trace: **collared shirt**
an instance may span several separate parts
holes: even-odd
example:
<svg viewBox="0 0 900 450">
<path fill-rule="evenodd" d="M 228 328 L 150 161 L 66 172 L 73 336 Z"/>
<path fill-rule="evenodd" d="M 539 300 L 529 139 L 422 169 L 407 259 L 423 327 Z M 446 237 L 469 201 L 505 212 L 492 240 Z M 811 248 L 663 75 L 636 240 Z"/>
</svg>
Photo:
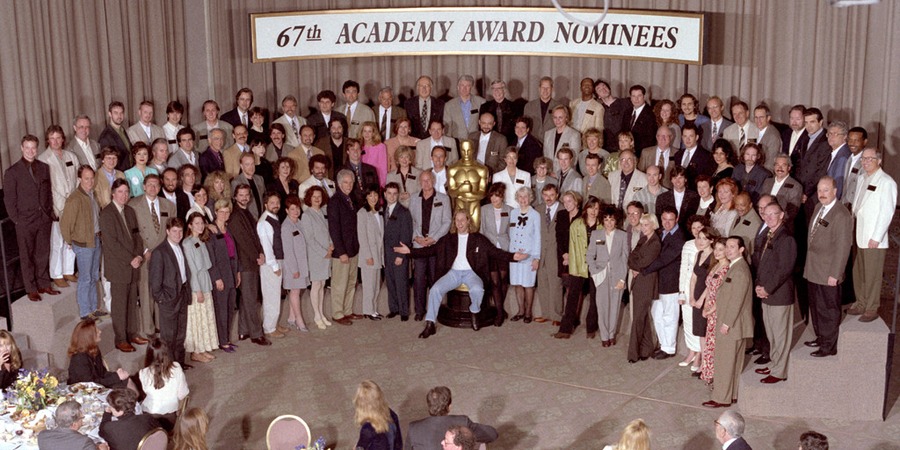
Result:
<svg viewBox="0 0 900 450">
<path fill-rule="evenodd" d="M 725 450 L 733 443 L 733 442 L 737 440 L 737 438 L 734 438 L 730 439 L 724 443 L 723 442 L 722 449 Z"/>
<path fill-rule="evenodd" d="M 477 160 L 483 164 L 485 163 L 486 159 L 486 155 L 488 144 L 491 135 L 490 133 L 484 134 L 486 133 L 481 133 L 480 135 L 478 151 Z"/>
<path fill-rule="evenodd" d="M 457 253 L 451 268 L 453 270 L 467 270 L 471 272 L 472 268 L 468 261 L 466 257 L 467 243 L 469 234 L 458 234 L 458 246 Z"/>
<path fill-rule="evenodd" d="M 346 116 L 348 121 L 351 121 L 356 109 L 358 104 L 358 100 L 346 106 L 345 113 Z"/>
<path fill-rule="evenodd" d="M 519 148 L 521 148 L 523 144 L 525 139 L 527 136 L 520 138 L 517 141 L 516 147 Z"/>
<path fill-rule="evenodd" d="M 115 169 L 111 172 L 107 171 L 106 168 L 101 168 L 100 172 L 105 176 L 110 186 L 111 186 L 115 179 Z"/>
<path fill-rule="evenodd" d="M 382 137 L 382 141 L 386 141 L 392 137 L 392 132 L 390 124 L 392 116 L 392 112 L 390 107 L 386 108 L 382 105 L 380 105 L 378 114 L 379 126 L 379 130 L 383 126 L 385 131 Z M 382 121 L 386 122 L 383 124 L 380 122 Z"/>
<path fill-rule="evenodd" d="M 784 183 L 787 179 L 789 177 L 785 176 L 782 180 L 779 180 L 777 176 L 774 179 L 774 181 L 773 186 L 770 195 L 777 196 L 777 195 Z"/>
<path fill-rule="evenodd" d="M 818 136 L 824 132 L 824 128 L 820 128 L 818 131 L 810 135 L 809 134 L 809 139 L 807 143 L 807 149 L 809 149 L 809 147 L 818 137 Z"/>
<path fill-rule="evenodd" d="M 739 256 L 739 257 L 731 261 L 729 267 L 733 267 L 734 264 L 743 259 L 742 256 Z"/>
<path fill-rule="evenodd" d="M 830 155 L 829 168 L 832 163 L 833 163 L 835 158 L 837 154 L 845 144 L 843 144 L 836 149 L 832 149 Z"/>
<path fill-rule="evenodd" d="M 444 194 L 446 194 L 446 185 L 448 180 L 447 175 L 448 177 L 446 165 L 440 172 L 434 170 L 435 182 L 435 190 Z"/>
<path fill-rule="evenodd" d="M 682 162 L 682 167 L 686 167 L 689 165 L 693 155 L 697 148 L 696 146 L 692 148 L 686 148 L 685 151 Z"/>
<path fill-rule="evenodd" d="M 266 210 L 265 210 L 258 220 L 256 229 L 259 235 L 260 242 L 264 251 L 265 263 L 268 266 L 274 271 L 280 270 L 280 266 L 279 262 L 276 258 L 273 246 L 274 246 L 274 230 L 271 224 L 266 219 L 271 217 L 277 220 L 277 216 Z"/>
<path fill-rule="evenodd" d="M 183 149 L 179 147 L 179 149 L 190 164 L 195 165 L 196 165 L 196 157 L 194 152 L 193 151 L 189 152 L 187 152 Z"/>
<path fill-rule="evenodd" d="M 768 130 L 769 126 L 767 126 L 764 128 L 759 130 L 758 135 L 757 142 L 761 142 L 764 135 L 767 130 Z"/>
<path fill-rule="evenodd" d="M 148 141 L 151 137 L 151 126 L 143 123 L 144 122 L 139 122 L 141 126 L 146 134 L 148 138 Z"/>
<path fill-rule="evenodd" d="M 166 199 L 170 200 L 172 203 L 177 205 L 177 197 L 175 193 L 175 192 L 170 193 L 168 192 L 164 189 L 162 189 L 162 192 Z"/>
<path fill-rule="evenodd" d="M 126 205 L 119 205 L 116 201 L 112 201 L 112 204 L 114 204 L 121 218 L 126 230 L 131 231 L 128 228 L 127 221 L 124 214 L 124 206 Z"/>
<path fill-rule="evenodd" d="M 151 211 L 155 211 L 160 224 L 162 225 L 163 221 L 161 220 L 159 204 L 159 198 L 157 197 L 152 200 L 145 196 L 145 200 L 147 201 L 148 207 Z"/>
<path fill-rule="evenodd" d="M 663 172 L 668 168 L 670 150 L 669 148 L 661 149 L 658 146 L 656 150 L 656 155 L 654 163 L 658 163 L 661 155 L 663 160 Z"/>
<path fill-rule="evenodd" d="M 681 208 L 685 193 L 685 191 L 680 192 L 676 189 L 672 189 L 675 202 L 676 211 L 679 211 L 679 215 L 680 214 Z"/>
<path fill-rule="evenodd" d="M 185 283 L 187 282 L 186 278 L 185 265 L 185 259 L 181 249 L 180 245 L 172 243 L 168 238 L 167 241 L 175 254 L 182 282 Z"/>
<path fill-rule="evenodd" d="M 643 103 L 642 105 L 636 108 L 633 108 L 633 117 L 639 117 L 642 111 L 646 106 L 646 103 Z"/>
<path fill-rule="evenodd" d="M 837 197 L 831 202 L 823 206 L 820 212 L 817 217 L 819 219 L 823 218 L 829 213 L 831 208 L 837 203 Z M 814 228 L 816 220 L 815 218 L 810 225 L 810 229 Z"/>
<path fill-rule="evenodd" d="M 471 119 L 472 103 L 472 99 L 471 94 L 468 100 L 463 101 L 461 97 L 459 100 L 462 114 L 467 130 Z"/>
<path fill-rule="evenodd" d="M 789 146 L 789 155 L 792 155 L 796 149 L 796 145 L 802 135 L 804 130 L 803 129 L 799 130 L 793 130 L 791 136 Z"/>
<path fill-rule="evenodd" d="M 391 217 L 392 214 L 394 209 L 397 204 L 397 202 L 393 203 L 389 203 L 386 208 L 386 213 L 385 217 Z"/>
</svg>

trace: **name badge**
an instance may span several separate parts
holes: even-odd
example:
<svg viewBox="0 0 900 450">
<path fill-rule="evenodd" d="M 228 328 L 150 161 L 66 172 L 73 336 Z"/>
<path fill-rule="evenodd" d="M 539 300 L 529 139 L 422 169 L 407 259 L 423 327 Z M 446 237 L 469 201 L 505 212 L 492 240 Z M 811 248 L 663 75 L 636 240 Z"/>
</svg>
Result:
<svg viewBox="0 0 900 450">
<path fill-rule="evenodd" d="M 476 114 L 480 111 L 477 109 L 472 109 L 470 112 L 470 114 Z"/>
<path fill-rule="evenodd" d="M 328 216 L 327 214 L 323 214 L 323 219 L 324 217 L 327 221 Z"/>
<path fill-rule="evenodd" d="M 72 167 L 74 165 L 72 161 L 67 161 L 65 165 L 67 167 Z"/>
<path fill-rule="evenodd" d="M 200 248 L 200 243 L 198 242 L 194 244 L 195 249 L 196 248 Z"/>
<path fill-rule="evenodd" d="M 178 142 L 175 140 L 168 140 L 167 143 L 170 144 L 175 144 Z"/>
<path fill-rule="evenodd" d="M 729 277 L 725 279 L 725 282 L 730 283 L 732 282 L 730 281 L 732 281 L 730 277 Z"/>
<path fill-rule="evenodd" d="M 829 225 L 829 222 L 823 219 L 821 219 L 818 221 L 819 225 L 826 227 Z"/>
<path fill-rule="evenodd" d="M 606 244 L 606 241 L 604 240 L 596 240 L 596 244 L 602 246 Z"/>
<path fill-rule="evenodd" d="M 671 156 L 667 159 L 669 159 L 669 161 L 674 161 L 677 159 L 673 156 Z"/>
<path fill-rule="evenodd" d="M 509 227 L 512 228 L 513 228 L 517 225 L 516 224 L 511 222 L 510 224 L 509 222 Z"/>
<path fill-rule="evenodd" d="M 491 155 L 495 156 L 499 154 L 499 152 L 497 151 L 491 151 L 490 154 Z"/>
<path fill-rule="evenodd" d="M 292 236 L 293 236 L 297 237 L 296 236 L 300 235 L 300 232 L 296 230 L 292 232 Z"/>
<path fill-rule="evenodd" d="M 199 137 L 198 135 L 198 140 L 206 140 L 208 137 L 208 135 L 200 135 Z"/>
<path fill-rule="evenodd" d="M 476 246 L 475 251 L 475 253 L 478 253 L 480 248 L 481 247 Z"/>
<path fill-rule="evenodd" d="M 433 204 L 433 207 L 438 207 L 442 206 L 442 202 L 437 202 Z"/>
<path fill-rule="evenodd" d="M 593 115 L 594 113 L 594 111 L 589 109 L 590 110 L 586 110 L 586 114 L 588 114 Z"/>
<path fill-rule="evenodd" d="M 509 217 L 509 214 L 506 212 L 501 212 L 500 216 L 503 217 Z"/>
<path fill-rule="evenodd" d="M 875 192 L 877 188 L 877 186 L 873 185 L 869 185 L 867 189 L 867 190 Z"/>
<path fill-rule="evenodd" d="M 516 183 L 519 184 L 524 184 L 524 180 L 522 179 L 516 179 Z"/>
<path fill-rule="evenodd" d="M 411 180 L 415 180 L 416 178 L 416 176 L 411 174 L 406 177 Z"/>
<path fill-rule="evenodd" d="M 101 155 L 102 154 L 98 153 L 94 155 L 97 160 L 100 160 L 101 159 Z"/>
<path fill-rule="evenodd" d="M 794 184 L 792 183 L 788 183 L 783 185 L 785 186 L 783 187 L 790 189 L 794 188 Z"/>
<path fill-rule="evenodd" d="M 753 138 L 749 138 L 748 141 L 748 143 L 756 143 L 757 141 L 757 139 Z"/>
<path fill-rule="evenodd" d="M 388 220 L 397 220 L 397 217 L 395 216 L 390 216 Z"/>
<path fill-rule="evenodd" d="M 643 189 L 641 188 L 643 187 L 634 187 L 633 190 L 633 192 L 637 192 Z"/>
<path fill-rule="evenodd" d="M 859 169 L 857 168 L 852 168 L 851 171 L 852 174 L 857 174 L 859 171 Z"/>
<path fill-rule="evenodd" d="M 352 120 L 351 125 L 359 125 L 359 122 L 357 121 L 353 121 Z"/>
<path fill-rule="evenodd" d="M 744 220 L 742 221 L 743 225 L 748 226 L 752 223 L 748 220 Z"/>
<path fill-rule="evenodd" d="M 168 217 L 169 215 L 169 213 L 167 212 L 160 212 L 161 217 Z"/>
</svg>

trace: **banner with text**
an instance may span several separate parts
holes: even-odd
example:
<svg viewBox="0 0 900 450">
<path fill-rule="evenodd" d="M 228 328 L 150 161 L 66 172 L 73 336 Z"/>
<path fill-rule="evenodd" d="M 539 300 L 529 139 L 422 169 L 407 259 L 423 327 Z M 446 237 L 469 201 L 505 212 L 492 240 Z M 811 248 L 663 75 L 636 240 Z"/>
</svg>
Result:
<svg viewBox="0 0 900 450">
<path fill-rule="evenodd" d="M 254 62 L 306 59 L 384 56 L 439 55 L 503 55 L 593 57 L 619 59 L 633 59 L 702 65 L 704 49 L 704 14 L 660 11 L 610 10 L 604 21 L 597 26 L 587 27 L 570 21 L 553 8 L 461 8 L 407 8 L 343 10 L 250 14 Z M 597 20 L 603 10 L 573 9 L 569 13 L 587 22 Z"/>
</svg>

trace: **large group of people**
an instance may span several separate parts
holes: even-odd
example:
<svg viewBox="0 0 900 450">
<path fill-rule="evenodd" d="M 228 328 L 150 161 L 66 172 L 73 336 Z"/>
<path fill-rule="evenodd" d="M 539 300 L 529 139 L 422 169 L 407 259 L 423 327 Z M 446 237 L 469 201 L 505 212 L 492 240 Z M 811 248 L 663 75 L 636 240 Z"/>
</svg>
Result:
<svg viewBox="0 0 900 450">
<path fill-rule="evenodd" d="M 91 118 L 76 116 L 71 140 L 58 124 L 46 128 L 42 153 L 37 136 L 22 137 L 21 156 L 4 174 L 4 203 L 16 229 L 27 299 L 37 301 L 74 281 L 81 318 L 98 320 L 111 313 L 117 349 L 129 353 L 157 336 L 180 369 L 216 358 L 215 351 L 236 352 L 231 326 L 236 313 L 239 339 L 265 346 L 293 331 L 309 332 L 299 303 L 309 289 L 316 329 L 395 317 L 425 321 L 420 338 L 432 336 L 443 295 L 463 284 L 467 285 L 474 330 L 485 298 L 499 310 L 494 325 L 504 324 L 506 288 L 513 285 L 517 303 L 511 322 L 553 324 L 557 338 L 570 339 L 585 315 L 587 337 L 607 347 L 617 345 L 623 315 L 631 315 L 628 362 L 674 357 L 680 322 L 688 355 L 682 363 L 713 388 L 708 407 L 726 407 L 735 401 L 745 351 L 757 353 L 761 383 L 777 383 L 787 378 L 794 301 L 812 321 L 817 339 L 805 343 L 818 358 L 835 355 L 843 304 L 864 323 L 877 319 L 888 228 L 896 206 L 897 183 L 881 169 L 881 154 L 867 143 L 867 130 L 837 120 L 826 123 L 821 109 L 797 105 L 790 109 L 788 125 L 774 122 L 769 106 L 732 99 L 729 110 L 721 97 L 711 95 L 703 106 L 692 93 L 651 103 L 643 85 L 630 86 L 627 98 L 614 97 L 608 81 L 583 78 L 577 97 L 566 105 L 555 97 L 552 77 L 538 80 L 538 97 L 519 108 L 500 79 L 491 83 L 489 100 L 476 95 L 472 76 L 459 77 L 456 98 L 435 98 L 430 76 L 416 80 L 416 94 L 395 106 L 392 88 L 383 88 L 372 106 L 360 102 L 358 82 L 343 82 L 341 104 L 332 90 L 318 92 L 316 110 L 302 118 L 297 97 L 284 96 L 278 117 L 255 105 L 251 89 L 239 89 L 232 109 L 221 116 L 217 101 L 204 102 L 202 122 L 183 126 L 184 105 L 169 101 L 164 126 L 154 124 L 155 104 L 146 100 L 137 107 L 138 121 L 129 127 L 123 103 L 109 103 L 107 123 L 97 142 L 90 137 Z M 489 181 L 479 190 L 451 176 L 456 162 L 481 166 Z M 474 208 L 461 204 L 460 188 L 486 194 Z M 376 303 L 385 283 L 389 309 L 383 317 Z M 362 292 L 362 312 L 352 309 L 358 284 Z M 331 314 L 326 313 L 323 290 L 330 282 Z M 281 317 L 283 297 L 291 303 L 287 317 Z"/>
</svg>

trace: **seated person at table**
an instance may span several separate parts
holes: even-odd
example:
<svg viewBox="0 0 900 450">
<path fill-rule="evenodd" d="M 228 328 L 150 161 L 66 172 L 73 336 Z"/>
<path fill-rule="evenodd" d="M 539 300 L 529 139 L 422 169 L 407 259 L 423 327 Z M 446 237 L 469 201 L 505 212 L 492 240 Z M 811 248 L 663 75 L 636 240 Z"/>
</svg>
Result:
<svg viewBox="0 0 900 450">
<path fill-rule="evenodd" d="M 44 430 L 38 434 L 38 449 L 43 450 L 59 450 L 63 449 L 70 450 L 110 450 L 106 443 L 96 444 L 87 436 L 79 432 L 83 422 L 84 416 L 82 412 L 81 404 L 74 400 L 68 400 L 58 406 L 54 417 L 58 428 Z"/>
<path fill-rule="evenodd" d="M 150 415 L 146 414 L 135 415 L 135 408 L 138 396 L 135 392 L 128 389 L 114 389 L 107 396 L 108 405 L 103 415 L 99 430 L 99 434 L 108 444 L 111 450 L 135 450 L 145 434 L 159 427 L 158 421 Z"/>
<path fill-rule="evenodd" d="M 139 377 L 146 396 L 142 403 L 144 413 L 154 415 L 159 421 L 161 426 L 169 432 L 173 429 L 179 404 L 190 392 L 181 366 L 176 362 L 172 361 L 167 344 L 159 338 L 153 338 L 148 346 L 145 361 L 145 368 L 140 370 Z"/>
<path fill-rule="evenodd" d="M 22 356 L 13 336 L 7 330 L 0 330 L 0 390 L 5 390 L 14 384 L 17 379 L 19 370 L 22 366 Z"/>
<path fill-rule="evenodd" d="M 121 368 L 113 372 L 108 370 L 98 347 L 101 337 L 101 330 L 97 327 L 94 319 L 88 318 L 81 321 L 76 325 L 71 338 L 68 353 L 70 359 L 67 381 L 69 385 L 82 382 L 93 382 L 108 388 L 127 388 L 137 391 L 136 387 L 130 379 L 128 372 Z"/>
<path fill-rule="evenodd" d="M 206 413 L 200 408 L 191 408 L 181 417 L 174 432 L 174 450 L 207 450 L 206 434 L 208 430 L 209 419 Z"/>
</svg>

